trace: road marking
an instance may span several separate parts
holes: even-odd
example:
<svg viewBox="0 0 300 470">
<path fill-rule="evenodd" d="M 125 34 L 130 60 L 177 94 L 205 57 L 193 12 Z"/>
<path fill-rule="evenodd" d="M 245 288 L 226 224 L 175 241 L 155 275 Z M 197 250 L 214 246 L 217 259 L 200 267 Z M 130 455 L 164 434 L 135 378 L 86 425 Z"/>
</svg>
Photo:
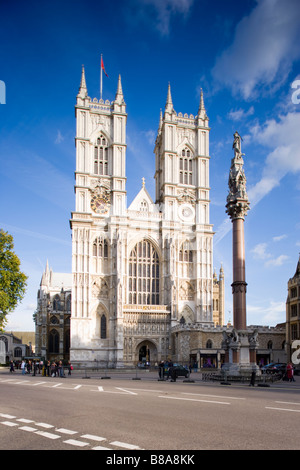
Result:
<svg viewBox="0 0 300 470">
<path fill-rule="evenodd" d="M 44 437 L 51 439 L 58 439 L 62 437 L 56 434 L 51 433 L 43 431 L 37 431 L 34 433 Z"/>
<path fill-rule="evenodd" d="M 279 403 L 293 405 L 300 405 L 300 403 L 298 402 L 291 402 L 279 401 L 275 401 L 275 403 Z"/>
<path fill-rule="evenodd" d="M 63 384 L 61 383 L 59 383 L 54 385 L 51 387 L 55 388 L 60 386 L 61 385 Z"/>
<path fill-rule="evenodd" d="M 207 394 L 197 394 L 195 393 L 181 392 L 185 395 L 192 395 L 208 397 L 215 398 L 233 399 L 236 400 L 245 400 L 245 398 L 240 397 L 222 396 Z"/>
<path fill-rule="evenodd" d="M 80 447 L 88 446 L 90 444 L 82 441 L 79 441 L 71 439 L 70 439 L 66 441 L 63 441 L 64 443 Z"/>
<path fill-rule="evenodd" d="M 72 435 L 73 434 L 77 434 L 77 431 L 74 431 L 63 428 L 56 428 L 55 430 L 56 432 L 60 432 L 64 434 L 68 434 Z"/>
<path fill-rule="evenodd" d="M 22 426 L 18 428 L 18 429 L 30 432 L 36 432 L 37 430 L 38 429 L 28 426 Z"/>
<path fill-rule="evenodd" d="M 283 408 L 270 407 L 266 407 L 264 408 L 274 410 L 287 411 L 296 412 L 300 412 L 300 410 L 291 409 Z"/>
<path fill-rule="evenodd" d="M 129 394 L 136 395 L 138 394 L 136 393 L 122 388 L 116 387 L 116 389 L 127 393 Z"/>
<path fill-rule="evenodd" d="M 125 443 L 118 441 L 114 441 L 109 443 L 111 444 L 109 445 L 112 445 L 124 448 L 134 450 L 136 450 L 141 449 L 137 446 L 133 445 L 126 443 Z"/>
<path fill-rule="evenodd" d="M 34 421 L 29 419 L 21 418 L 17 419 L 18 422 L 26 423 L 28 424 L 31 423 L 34 423 Z"/>
<path fill-rule="evenodd" d="M 90 439 L 96 441 L 103 441 L 107 439 L 99 436 L 98 436 L 87 434 L 80 436 L 81 438 Z"/>
<path fill-rule="evenodd" d="M 94 447 L 90 450 L 110 450 L 110 451 L 113 449 L 109 448 L 100 446 L 95 446 L 97 447 Z"/>
<path fill-rule="evenodd" d="M 13 422 L 8 421 L 4 421 L 0 423 L 3 424 L 7 426 L 12 426 L 10 427 L 14 426 L 18 426 L 18 424 Z"/>
<path fill-rule="evenodd" d="M 45 428 L 52 428 L 55 426 L 45 423 L 35 423 L 36 426 L 39 426 Z"/>
<path fill-rule="evenodd" d="M 0 417 L 6 418 L 9 419 L 16 419 L 16 416 L 14 416 L 7 414 L 0 413 Z"/>
<path fill-rule="evenodd" d="M 192 401 L 197 402 L 211 403 L 215 404 L 230 405 L 230 403 L 228 402 L 222 402 L 210 400 L 193 399 L 189 398 L 173 397 L 165 396 L 159 396 L 159 398 L 173 399 L 176 400 Z"/>
</svg>

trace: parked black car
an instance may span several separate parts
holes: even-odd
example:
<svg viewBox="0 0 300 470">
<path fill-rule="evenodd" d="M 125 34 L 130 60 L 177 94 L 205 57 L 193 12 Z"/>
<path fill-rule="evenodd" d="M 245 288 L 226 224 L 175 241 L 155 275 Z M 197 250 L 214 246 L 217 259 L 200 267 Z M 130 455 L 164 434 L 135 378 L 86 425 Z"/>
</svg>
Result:
<svg viewBox="0 0 300 470">
<path fill-rule="evenodd" d="M 169 374 L 171 367 L 176 373 L 176 377 L 182 377 L 182 376 L 186 378 L 189 377 L 189 370 L 185 367 L 182 365 L 176 363 L 169 367 L 168 366 L 167 371 L 165 368 L 165 375 L 171 375 Z"/>
<path fill-rule="evenodd" d="M 284 375 L 286 371 L 286 368 L 287 364 L 285 363 L 271 363 L 267 365 L 262 367 L 261 370 L 263 373 L 274 374 L 278 374 Z"/>
</svg>

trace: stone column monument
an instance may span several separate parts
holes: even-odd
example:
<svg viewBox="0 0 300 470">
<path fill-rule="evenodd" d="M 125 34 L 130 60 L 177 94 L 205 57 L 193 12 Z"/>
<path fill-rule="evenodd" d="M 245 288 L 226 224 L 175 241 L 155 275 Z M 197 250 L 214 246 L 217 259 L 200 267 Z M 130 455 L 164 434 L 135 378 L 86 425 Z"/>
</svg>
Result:
<svg viewBox="0 0 300 470">
<path fill-rule="evenodd" d="M 233 301 L 233 330 L 229 333 L 223 332 L 223 346 L 225 350 L 227 369 L 232 373 L 242 373 L 250 370 L 251 367 L 256 369 L 256 350 L 258 346 L 257 337 L 257 332 L 247 328 L 246 315 L 246 290 L 247 284 L 245 278 L 245 258 L 244 235 L 244 220 L 250 206 L 246 190 L 246 179 L 243 167 L 243 154 L 241 151 L 241 136 L 235 131 L 233 146 L 234 152 L 234 156 L 231 163 L 229 178 L 229 193 L 227 197 L 226 211 L 231 219 L 232 223 L 233 269 L 233 281 L 232 285 Z"/>
<path fill-rule="evenodd" d="M 244 163 L 241 150 L 241 136 L 235 131 L 233 146 L 234 152 L 234 156 L 231 162 L 231 165 L 228 184 L 229 184 L 229 193 L 227 197 L 226 211 L 231 219 L 233 231 L 232 245 L 233 249 L 233 281 L 232 285 L 233 301 L 233 325 L 237 330 L 246 329 L 246 290 L 247 284 L 245 280 L 245 259 L 244 236 L 244 220 L 249 208 L 249 203 L 246 191 L 246 179 L 243 168 Z"/>
</svg>

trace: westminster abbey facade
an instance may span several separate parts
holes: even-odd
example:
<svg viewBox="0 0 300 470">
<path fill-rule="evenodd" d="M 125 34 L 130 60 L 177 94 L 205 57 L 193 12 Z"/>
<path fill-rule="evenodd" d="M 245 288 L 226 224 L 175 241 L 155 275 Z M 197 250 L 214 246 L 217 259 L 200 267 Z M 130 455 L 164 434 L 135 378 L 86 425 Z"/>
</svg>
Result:
<svg viewBox="0 0 300 470">
<path fill-rule="evenodd" d="M 113 102 L 89 98 L 83 69 L 76 105 L 76 140 L 75 211 L 71 213 L 72 247 L 72 300 L 70 358 L 73 363 L 91 364 L 97 361 L 118 367 L 148 361 L 153 364 L 163 359 L 176 358 L 171 332 L 175 327 L 223 325 L 224 321 L 224 275 L 221 267 L 219 279 L 213 272 L 213 228 L 210 222 L 209 145 L 209 126 L 202 93 L 197 115 L 177 113 L 174 109 L 169 85 L 165 109 L 161 112 L 155 147 L 155 201 L 148 193 L 144 178 L 140 184 L 140 190 L 130 205 L 126 206 L 126 108 L 120 76 L 115 98 Z"/>
</svg>

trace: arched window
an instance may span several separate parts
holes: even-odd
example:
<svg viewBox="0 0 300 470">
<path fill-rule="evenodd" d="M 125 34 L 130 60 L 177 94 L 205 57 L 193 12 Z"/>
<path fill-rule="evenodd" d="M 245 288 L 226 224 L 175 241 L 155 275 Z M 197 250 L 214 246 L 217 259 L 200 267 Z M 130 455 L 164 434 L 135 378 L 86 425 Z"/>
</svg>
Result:
<svg viewBox="0 0 300 470">
<path fill-rule="evenodd" d="M 102 176 L 108 175 L 108 154 L 107 139 L 101 134 L 99 138 L 98 137 L 97 142 L 94 148 L 94 173 L 98 175 L 104 175 Z"/>
<path fill-rule="evenodd" d="M 100 329 L 100 333 L 101 339 L 106 339 L 107 337 L 107 322 L 105 314 L 102 314 L 101 319 Z"/>
<path fill-rule="evenodd" d="M 187 148 L 186 148 L 182 150 L 181 155 L 179 161 L 179 182 L 182 184 L 188 185 L 192 185 L 192 158 L 191 151 Z"/>
<path fill-rule="evenodd" d="M 269 339 L 267 346 L 267 347 L 269 350 L 273 348 L 273 342 L 270 340 Z"/>
<path fill-rule="evenodd" d="M 54 329 L 50 331 L 49 335 L 49 339 L 48 343 L 49 353 L 59 353 L 59 333 L 55 330 Z"/>
<path fill-rule="evenodd" d="M 22 351 L 21 347 L 16 347 L 14 350 L 14 357 L 22 357 Z"/>
<path fill-rule="evenodd" d="M 66 306 L 67 308 L 67 312 L 71 312 L 71 296 L 70 294 L 67 298 Z"/>
<path fill-rule="evenodd" d="M 56 311 L 60 311 L 61 309 L 61 304 L 59 295 L 57 295 L 54 297 L 53 304 L 53 310 Z"/>
<path fill-rule="evenodd" d="M 150 305 L 159 305 L 159 260 L 158 255 L 152 244 L 148 241 L 144 240 L 139 242 L 131 252 L 129 258 L 129 304 Z"/>
<path fill-rule="evenodd" d="M 106 240 L 101 237 L 97 237 L 99 238 L 96 238 L 93 244 L 93 256 L 96 257 L 102 257 L 107 258 L 108 256 L 108 245 L 107 240 Z"/>
<path fill-rule="evenodd" d="M 212 349 L 212 342 L 209 338 L 209 340 L 207 340 L 206 347 L 208 349 Z"/>
</svg>

